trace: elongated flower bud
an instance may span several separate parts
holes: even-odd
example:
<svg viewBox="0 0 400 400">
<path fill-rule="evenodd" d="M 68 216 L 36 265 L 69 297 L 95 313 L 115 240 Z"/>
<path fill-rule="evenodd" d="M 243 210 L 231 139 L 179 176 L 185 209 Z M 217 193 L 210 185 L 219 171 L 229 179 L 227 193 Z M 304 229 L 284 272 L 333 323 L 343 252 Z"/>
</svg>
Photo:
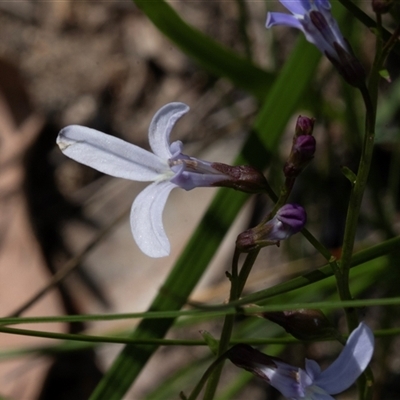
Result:
<svg viewBox="0 0 400 400">
<path fill-rule="evenodd" d="M 222 180 L 214 184 L 215 186 L 232 188 L 241 191 L 249 193 L 257 193 L 264 192 L 268 184 L 263 174 L 254 167 L 246 165 L 236 166 L 232 166 L 215 162 L 211 164 L 213 168 L 226 176 L 227 180 Z"/>
<path fill-rule="evenodd" d="M 302 309 L 298 310 L 277 312 L 264 312 L 259 315 L 283 327 L 291 335 L 300 340 L 308 340 L 323 339 L 331 337 L 335 337 L 339 334 L 330 322 L 320 310 L 316 309 Z"/>
</svg>

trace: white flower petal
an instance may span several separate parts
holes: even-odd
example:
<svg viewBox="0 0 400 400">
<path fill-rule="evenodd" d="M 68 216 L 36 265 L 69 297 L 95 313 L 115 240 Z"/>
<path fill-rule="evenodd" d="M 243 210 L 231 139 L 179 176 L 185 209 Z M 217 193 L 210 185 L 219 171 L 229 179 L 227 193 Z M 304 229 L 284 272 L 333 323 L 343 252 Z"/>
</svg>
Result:
<svg viewBox="0 0 400 400">
<path fill-rule="evenodd" d="M 149 128 L 149 140 L 150 146 L 155 155 L 159 156 L 162 160 L 169 160 L 172 156 L 170 149 L 170 133 L 177 120 L 191 109 L 184 103 L 174 102 L 165 105 L 154 115 Z"/>
<path fill-rule="evenodd" d="M 116 177 L 139 181 L 153 181 L 159 178 L 161 175 L 170 170 L 167 161 L 164 161 L 152 153 L 132 144 L 115 137 L 90 128 L 76 125 L 71 125 L 61 130 L 57 138 L 57 143 L 64 154 L 69 157 L 78 162 L 86 165 L 106 174 Z"/>
<path fill-rule="evenodd" d="M 178 186 L 168 181 L 162 181 L 153 183 L 143 190 L 136 198 L 132 206 L 130 219 L 132 232 L 135 240 L 141 250 L 148 256 L 156 258 L 167 256 L 170 252 L 170 244 L 164 230 L 162 219 L 162 215 L 165 205 L 167 199 L 171 190 Z"/>
<path fill-rule="evenodd" d="M 358 327 L 353 331 L 349 337 L 345 346 L 337 359 L 325 370 L 321 373 L 319 377 L 314 381 L 314 385 L 320 387 L 330 394 L 336 394 L 345 390 L 350 387 L 367 367 L 372 357 L 374 349 L 374 337 L 372 332 L 368 326 L 361 322 Z"/>
</svg>

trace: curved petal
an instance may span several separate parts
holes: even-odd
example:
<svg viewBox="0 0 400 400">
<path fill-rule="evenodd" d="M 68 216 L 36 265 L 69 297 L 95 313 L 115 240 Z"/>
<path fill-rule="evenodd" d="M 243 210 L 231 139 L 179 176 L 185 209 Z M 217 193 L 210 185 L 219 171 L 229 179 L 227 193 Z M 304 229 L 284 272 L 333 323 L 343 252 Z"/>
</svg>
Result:
<svg viewBox="0 0 400 400">
<path fill-rule="evenodd" d="M 143 190 L 136 198 L 132 206 L 131 211 L 130 219 L 133 236 L 140 249 L 148 256 L 156 258 L 167 256 L 170 252 L 170 244 L 164 230 L 162 219 L 162 215 L 169 193 L 177 186 L 169 181 L 162 181 L 153 183 Z"/>
<path fill-rule="evenodd" d="M 336 394 L 342 392 L 352 385 L 365 369 L 368 365 L 372 357 L 374 349 L 374 337 L 372 332 L 368 326 L 361 322 L 358 327 L 352 332 L 348 339 L 346 344 L 338 358 L 325 370 L 320 375 L 314 382 L 315 385 L 323 389 L 330 394 Z"/>
<path fill-rule="evenodd" d="M 161 175 L 170 170 L 168 164 L 150 152 L 132 144 L 115 137 L 90 128 L 76 125 L 71 125 L 61 130 L 57 138 L 57 143 L 64 154 L 69 157 L 78 162 L 86 165 L 106 174 L 122 178 L 139 181 L 152 181 L 158 179 Z"/>
<path fill-rule="evenodd" d="M 155 155 L 159 156 L 162 159 L 168 161 L 172 156 L 170 150 L 170 133 L 177 120 L 191 109 L 184 103 L 174 102 L 165 105 L 154 115 L 149 128 L 149 140 L 150 146 Z"/>
<path fill-rule="evenodd" d="M 303 31 L 304 29 L 302 25 L 297 18 L 291 15 L 283 13 L 274 12 L 270 12 L 267 14 L 266 27 L 267 28 L 269 28 L 275 25 L 283 25 L 295 28 L 300 30 Z"/>
</svg>

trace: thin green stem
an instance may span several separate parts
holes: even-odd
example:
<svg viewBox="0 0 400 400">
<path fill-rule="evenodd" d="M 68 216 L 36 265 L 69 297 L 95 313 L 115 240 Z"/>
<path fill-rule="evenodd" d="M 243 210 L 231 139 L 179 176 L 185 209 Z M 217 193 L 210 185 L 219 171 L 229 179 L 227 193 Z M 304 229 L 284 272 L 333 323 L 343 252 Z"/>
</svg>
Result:
<svg viewBox="0 0 400 400">
<path fill-rule="evenodd" d="M 254 250 L 248 254 L 244 263 L 241 269 L 238 279 L 238 290 L 239 296 L 236 298 L 239 298 L 243 290 L 251 270 L 257 257 L 259 253 L 259 250 Z"/>
<path fill-rule="evenodd" d="M 346 220 L 346 224 L 343 242 L 343 246 L 340 269 L 335 275 L 339 294 L 342 300 L 350 300 L 352 297 L 349 286 L 349 272 L 354 245 L 361 205 L 369 174 L 373 153 L 376 113 L 378 80 L 376 76 L 379 72 L 373 68 L 369 88 L 363 85 L 360 89 L 364 102 L 366 110 L 366 117 L 364 138 L 357 176 L 351 192 L 349 202 Z M 354 330 L 358 324 L 358 318 L 353 309 L 346 309 L 346 315 L 349 331 Z"/>
<path fill-rule="evenodd" d="M 367 86 L 360 87 L 366 110 L 365 130 L 361 156 L 356 179 L 351 192 L 346 221 L 346 225 L 343 242 L 343 248 L 340 269 L 335 273 L 339 295 L 342 300 L 351 300 L 352 296 L 350 291 L 349 280 L 349 273 L 360 211 L 363 197 L 367 183 L 372 159 L 375 133 L 376 115 L 378 96 L 378 86 L 380 77 L 379 73 L 383 66 L 389 52 L 395 44 L 397 36 L 400 31 L 399 26 L 384 47 L 382 41 L 383 33 L 380 14 L 377 14 L 377 30 L 376 53 L 373 65 Z M 371 370 L 368 367 L 365 372 L 358 382 L 359 394 L 359 400 L 368 400 L 372 399 L 373 393 L 372 389 L 374 378 Z M 354 330 L 359 322 L 354 308 L 345 309 L 349 331 Z"/>
<path fill-rule="evenodd" d="M 235 319 L 235 314 L 230 315 L 225 315 L 224 322 L 219 344 L 217 356 L 220 358 L 228 349 Z M 232 274 L 230 278 L 231 282 L 231 288 L 229 302 L 239 299 L 241 291 L 239 291 L 239 284 L 238 265 L 240 252 L 236 247 L 235 249 L 232 264 Z M 204 400 L 211 400 L 214 398 L 224 364 L 223 360 L 215 367 L 210 375 L 204 394 Z M 247 259 L 251 253 L 245 258 Z"/>
<path fill-rule="evenodd" d="M 364 138 L 361 156 L 356 180 L 351 191 L 347 214 L 345 232 L 343 242 L 343 247 L 340 270 L 335 273 L 339 295 L 342 300 L 351 300 L 352 296 L 349 283 L 349 273 L 351 262 L 362 201 L 366 186 L 372 160 L 374 142 L 377 96 L 377 86 L 378 80 L 376 80 L 376 87 L 372 87 L 370 92 L 365 85 L 360 88 L 366 109 L 366 118 Z M 360 400 L 365 400 L 372 395 L 372 388 L 373 378 L 371 370 L 367 369 L 363 375 L 358 379 L 358 391 Z M 345 310 L 349 332 L 352 331 L 358 326 L 358 317 L 354 308 L 349 308 Z M 372 92 L 374 97 L 371 100 L 371 93 Z"/>
<path fill-rule="evenodd" d="M 334 258 L 329 250 L 321 243 L 305 228 L 303 228 L 301 232 L 303 235 L 318 252 L 328 261 L 332 260 L 332 264 L 334 259 Z"/>
</svg>

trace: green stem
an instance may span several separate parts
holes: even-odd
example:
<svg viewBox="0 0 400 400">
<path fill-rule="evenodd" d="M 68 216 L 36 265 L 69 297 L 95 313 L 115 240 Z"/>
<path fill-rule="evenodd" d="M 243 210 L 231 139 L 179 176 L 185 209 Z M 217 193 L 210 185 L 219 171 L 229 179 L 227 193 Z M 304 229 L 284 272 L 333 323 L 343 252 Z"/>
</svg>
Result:
<svg viewBox="0 0 400 400">
<path fill-rule="evenodd" d="M 366 186 L 372 159 L 374 142 L 374 135 L 377 103 L 378 69 L 373 67 L 369 87 L 364 86 L 360 88 L 361 93 L 366 107 L 366 117 L 364 138 L 359 166 L 357 174 L 357 178 L 351 191 L 346 220 L 346 224 L 343 242 L 343 247 L 340 268 L 340 272 L 336 273 L 336 277 L 339 295 L 342 300 L 349 300 L 352 298 L 349 286 L 349 272 L 354 245 L 361 205 Z M 353 309 L 346 309 L 346 315 L 349 331 L 354 330 L 358 324 L 358 318 Z"/>
<path fill-rule="evenodd" d="M 221 357 L 228 349 L 235 319 L 235 314 L 230 315 L 225 315 L 224 322 L 219 344 L 217 356 Z M 239 286 L 238 267 L 240 252 L 236 247 L 235 249 L 232 264 L 232 275 L 230 276 L 231 284 L 231 288 L 229 300 L 230 302 L 239 299 L 241 291 L 239 290 Z M 223 368 L 224 362 L 220 362 L 214 369 L 209 378 L 204 394 L 204 400 L 213 400 Z M 252 253 L 249 253 L 245 260 L 247 260 Z"/>
<path fill-rule="evenodd" d="M 256 259 L 259 253 L 259 250 L 254 250 L 248 254 L 244 263 L 241 269 L 238 280 L 238 291 L 239 295 L 238 298 L 239 298 L 243 290 L 248 277 Z"/>
<path fill-rule="evenodd" d="M 361 157 L 357 174 L 357 178 L 352 189 L 350 197 L 346 222 L 346 226 L 344 235 L 342 256 L 340 270 L 335 273 L 338 290 L 341 300 L 352 300 L 349 283 L 349 274 L 357 227 L 363 195 L 366 187 L 372 159 L 374 142 L 376 115 L 378 96 L 378 86 L 380 77 L 379 73 L 384 63 L 389 52 L 393 47 L 400 28 L 399 26 L 383 48 L 382 39 L 382 33 L 381 16 L 377 13 L 377 26 L 378 32 L 376 46 L 376 54 L 368 83 L 368 87 L 364 85 L 360 88 L 366 110 L 365 131 Z M 373 383 L 373 373 L 368 367 L 365 372 L 358 382 L 359 394 L 359 400 L 370 400 L 373 395 L 372 389 Z M 358 319 L 354 309 L 345 309 L 349 331 L 354 330 L 358 323 Z"/>
<path fill-rule="evenodd" d="M 374 141 L 375 121 L 376 117 L 377 91 L 378 79 L 375 77 L 370 80 L 374 82 L 368 91 L 366 85 L 360 88 L 366 108 L 366 118 L 364 138 L 361 156 L 356 180 L 352 189 L 349 201 L 345 232 L 343 242 L 343 247 L 340 270 L 335 273 L 338 290 L 341 300 L 352 300 L 349 282 L 349 271 L 351 266 L 351 262 L 362 201 L 366 186 L 372 160 Z M 367 369 L 364 374 L 358 379 L 358 391 L 360 400 L 365 400 L 370 398 L 372 394 L 372 388 L 373 378 L 371 370 Z M 354 308 L 349 308 L 345 310 L 349 332 L 353 331 L 358 325 L 358 317 Z M 378 70 L 373 70 L 371 76 L 377 74 Z"/>
</svg>

